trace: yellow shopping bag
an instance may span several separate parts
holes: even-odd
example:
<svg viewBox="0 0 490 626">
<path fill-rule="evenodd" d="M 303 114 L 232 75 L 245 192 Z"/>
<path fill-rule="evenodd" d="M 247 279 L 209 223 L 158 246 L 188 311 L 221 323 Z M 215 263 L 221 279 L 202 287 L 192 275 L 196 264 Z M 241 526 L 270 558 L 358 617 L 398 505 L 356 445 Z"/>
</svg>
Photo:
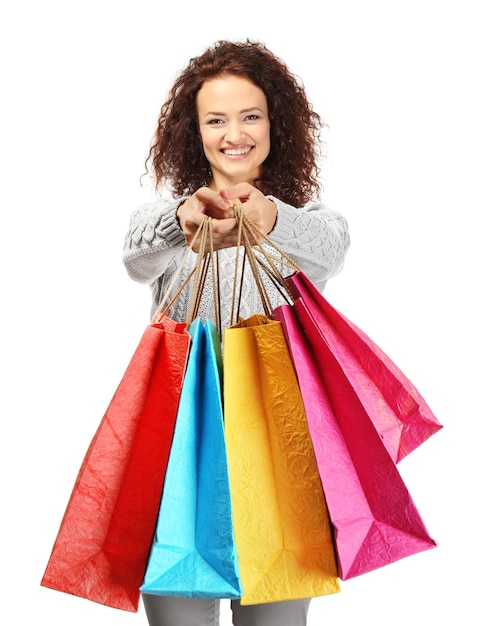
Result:
<svg viewBox="0 0 490 626">
<path fill-rule="evenodd" d="M 240 573 L 244 592 L 242 604 L 254 604 L 327 595 L 339 591 L 335 554 L 327 509 L 298 384 L 280 323 L 261 315 L 255 315 L 248 319 L 225 329 L 223 341 L 225 434 L 229 467 L 233 521 Z"/>
</svg>

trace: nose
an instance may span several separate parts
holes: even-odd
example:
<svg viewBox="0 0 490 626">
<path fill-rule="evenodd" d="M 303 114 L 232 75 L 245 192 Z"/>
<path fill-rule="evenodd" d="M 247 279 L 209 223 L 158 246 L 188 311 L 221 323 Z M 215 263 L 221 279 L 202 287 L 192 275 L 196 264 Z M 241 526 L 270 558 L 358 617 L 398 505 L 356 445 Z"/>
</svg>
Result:
<svg viewBox="0 0 490 626">
<path fill-rule="evenodd" d="M 226 137 L 227 141 L 234 144 L 239 143 L 243 136 L 243 129 L 240 121 L 236 120 L 230 121 L 227 126 L 227 130 Z"/>
</svg>

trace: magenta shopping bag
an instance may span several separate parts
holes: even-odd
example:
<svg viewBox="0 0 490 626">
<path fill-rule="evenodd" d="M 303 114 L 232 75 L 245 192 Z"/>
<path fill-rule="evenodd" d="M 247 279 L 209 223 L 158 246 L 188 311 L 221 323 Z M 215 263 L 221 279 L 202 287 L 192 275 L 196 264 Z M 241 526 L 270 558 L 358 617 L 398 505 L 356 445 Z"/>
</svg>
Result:
<svg viewBox="0 0 490 626">
<path fill-rule="evenodd" d="M 322 295 L 302 271 L 295 273 L 286 281 L 294 297 L 300 298 L 316 324 L 332 355 L 340 366 L 376 428 L 393 460 L 398 462 L 425 441 L 442 427 L 417 389 L 392 361 L 364 332 L 335 309 Z"/>
<path fill-rule="evenodd" d="M 320 475 L 333 528 L 340 578 L 344 580 L 360 575 L 435 546 L 398 471 L 373 422 L 373 412 L 376 406 L 370 404 L 352 381 L 347 360 L 340 361 L 335 350 L 320 329 L 320 320 L 313 317 L 302 298 L 298 298 L 293 305 L 283 305 L 275 310 L 274 317 L 282 323 L 298 378 Z"/>
</svg>

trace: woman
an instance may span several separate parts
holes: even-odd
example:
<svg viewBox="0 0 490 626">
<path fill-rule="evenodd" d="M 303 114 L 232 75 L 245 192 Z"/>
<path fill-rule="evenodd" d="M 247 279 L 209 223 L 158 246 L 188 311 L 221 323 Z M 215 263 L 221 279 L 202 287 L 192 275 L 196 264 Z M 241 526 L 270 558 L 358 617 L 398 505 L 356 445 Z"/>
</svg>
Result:
<svg viewBox="0 0 490 626">
<path fill-rule="evenodd" d="M 182 266 L 185 249 L 193 242 L 193 251 L 199 250 L 200 238 L 195 235 L 201 220 L 210 215 L 214 249 L 218 251 L 222 320 L 229 320 L 236 259 L 237 225 L 232 206 L 239 199 L 246 216 L 282 250 L 291 257 L 322 291 L 328 279 L 341 270 L 349 244 L 348 228 L 345 219 L 319 202 L 318 164 L 321 121 L 309 104 L 302 85 L 285 64 L 260 43 L 248 41 L 242 42 L 218 42 L 188 64 L 175 82 L 161 110 L 154 141 L 147 160 L 154 175 L 156 189 L 166 188 L 171 196 L 143 206 L 132 214 L 124 251 L 124 262 L 130 278 L 152 286 L 152 313 L 158 306 L 177 270 L 180 278 L 172 288 L 175 293 L 195 265 L 195 254 L 187 255 Z M 212 626 L 219 624 L 219 600 L 152 596 L 143 594 L 145 607 L 150 626 Z M 306 622 L 309 599 L 242 607 L 239 601 L 232 601 L 233 623 L 237 626 L 303 626 Z M 245 271 L 240 316 L 245 317 L 262 310 L 261 300 L 252 275 Z M 186 287 L 171 306 L 170 315 L 175 320 L 186 320 L 191 288 Z M 199 317 L 214 319 L 213 294 L 205 294 L 200 302 Z M 269 296 L 273 307 L 283 303 L 280 292 L 271 285 Z"/>
</svg>

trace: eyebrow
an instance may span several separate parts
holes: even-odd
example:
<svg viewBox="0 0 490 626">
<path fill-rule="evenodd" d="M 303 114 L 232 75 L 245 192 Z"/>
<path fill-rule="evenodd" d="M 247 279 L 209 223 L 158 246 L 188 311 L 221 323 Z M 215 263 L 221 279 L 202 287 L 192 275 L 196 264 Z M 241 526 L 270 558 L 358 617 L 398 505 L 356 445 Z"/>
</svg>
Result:
<svg viewBox="0 0 490 626">
<path fill-rule="evenodd" d="M 261 111 L 259 112 L 263 113 L 265 112 L 259 106 L 255 106 L 253 107 L 247 108 L 240 111 L 239 110 L 239 114 L 250 113 L 248 112 L 255 111 Z M 209 115 L 218 116 L 224 116 L 227 114 L 223 112 L 218 112 L 210 111 L 205 114 L 205 116 Z"/>
</svg>

